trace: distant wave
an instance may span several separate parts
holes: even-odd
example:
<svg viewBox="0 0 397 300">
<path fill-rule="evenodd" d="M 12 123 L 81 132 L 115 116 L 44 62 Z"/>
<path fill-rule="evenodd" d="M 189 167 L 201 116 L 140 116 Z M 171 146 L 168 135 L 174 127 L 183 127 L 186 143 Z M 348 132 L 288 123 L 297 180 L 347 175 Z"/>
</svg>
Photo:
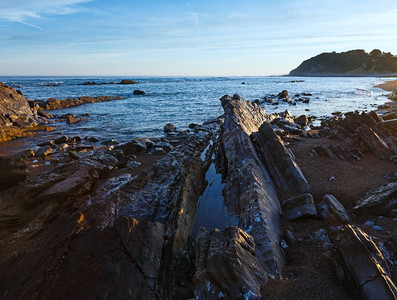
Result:
<svg viewBox="0 0 397 300">
<path fill-rule="evenodd" d="M 355 92 L 354 93 L 358 95 L 361 95 L 372 96 L 372 91 L 362 88 L 356 88 Z"/>
</svg>

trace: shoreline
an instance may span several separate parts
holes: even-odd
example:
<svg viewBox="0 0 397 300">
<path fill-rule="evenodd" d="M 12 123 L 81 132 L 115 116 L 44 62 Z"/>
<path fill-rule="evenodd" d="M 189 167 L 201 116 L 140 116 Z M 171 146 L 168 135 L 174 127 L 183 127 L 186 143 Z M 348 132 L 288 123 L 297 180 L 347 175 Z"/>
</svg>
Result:
<svg viewBox="0 0 397 300">
<path fill-rule="evenodd" d="M 36 107 L 37 105 L 38 113 L 49 118 L 53 117 L 49 114 L 48 110 L 57 109 L 66 109 L 70 107 L 78 106 L 91 103 L 106 101 L 112 101 L 122 99 L 125 97 L 115 96 L 110 97 L 108 96 L 100 96 L 96 97 L 86 96 L 81 96 L 74 99 L 69 98 L 64 100 L 60 100 L 51 98 L 45 101 L 41 100 L 28 100 L 33 103 Z M 380 88 L 386 91 L 391 91 L 397 88 L 397 80 L 393 81 L 387 82 L 373 86 L 373 87 Z M 30 133 L 26 136 L 21 136 L 18 140 L 16 149 L 21 149 L 21 144 L 24 144 L 23 140 L 33 135 L 37 135 L 37 133 Z M 1 143 L 7 147 L 1 147 L 11 149 L 13 148 L 13 140 L 8 140 L 8 141 Z M 73 115 L 71 119 L 73 123 L 85 119 L 85 114 L 81 114 L 80 119 Z M 383 104 L 377 105 L 380 107 L 387 106 L 391 107 L 395 107 L 392 102 L 387 101 Z M 22 128 L 20 131 L 24 132 L 25 131 L 31 132 L 35 128 Z M 381 113 L 389 111 L 382 108 L 383 109 L 377 109 L 375 110 Z M 38 126 L 38 130 L 43 129 L 42 125 Z M 16 150 L 12 149 L 12 153 L 17 154 Z M 8 151 L 2 150 L 3 156 Z M 54 129 L 55 128 L 49 127 L 49 131 Z M 293 76 L 286 75 L 286 77 L 295 77 Z M 333 113 L 327 116 L 332 117 Z M 262 103 L 266 103 L 266 101 L 262 101 Z M 27 141 L 26 145 L 30 143 Z M 84 78 L 88 76 L 82 76 Z M 267 77 L 273 77 L 272 75 Z M 318 123 L 321 121 L 315 121 Z M 141 136 L 144 138 L 146 136 Z M 120 76 L 121 78 L 124 76 Z M 54 131 L 57 132 L 58 130 Z"/>
<path fill-rule="evenodd" d="M 392 92 L 397 90 L 397 80 L 392 80 L 394 81 L 388 81 L 384 83 L 376 85 L 375 87 L 380 88 L 386 91 Z"/>
</svg>

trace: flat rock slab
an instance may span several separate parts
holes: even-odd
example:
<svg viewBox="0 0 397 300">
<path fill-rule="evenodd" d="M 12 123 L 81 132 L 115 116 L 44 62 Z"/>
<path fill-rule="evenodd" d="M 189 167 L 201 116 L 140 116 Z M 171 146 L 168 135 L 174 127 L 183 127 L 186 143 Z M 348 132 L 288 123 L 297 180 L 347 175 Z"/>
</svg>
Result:
<svg viewBox="0 0 397 300">
<path fill-rule="evenodd" d="M 343 205 L 332 195 L 328 194 L 324 196 L 323 201 L 327 204 L 330 209 L 331 213 L 344 224 L 350 223 L 350 218 Z"/>
<path fill-rule="evenodd" d="M 387 263 L 380 250 L 369 236 L 359 228 L 351 225 L 346 225 L 338 235 L 335 241 L 342 260 L 341 261 L 346 277 L 351 279 L 353 286 L 355 286 L 357 293 L 364 299 L 371 299 L 375 300 L 386 299 L 397 299 L 397 289 L 391 279 Z"/>
<path fill-rule="evenodd" d="M 306 217 L 314 217 L 317 215 L 317 211 L 314 202 L 313 196 L 309 193 L 307 193 L 291 198 L 287 199 L 283 201 L 283 213 L 287 219 L 291 221 Z"/>
<path fill-rule="evenodd" d="M 363 198 L 358 201 L 353 209 L 358 212 L 363 213 L 374 215 L 381 215 L 386 214 L 393 209 L 397 208 L 397 183 L 393 182 L 378 189 L 368 194 Z"/>
</svg>

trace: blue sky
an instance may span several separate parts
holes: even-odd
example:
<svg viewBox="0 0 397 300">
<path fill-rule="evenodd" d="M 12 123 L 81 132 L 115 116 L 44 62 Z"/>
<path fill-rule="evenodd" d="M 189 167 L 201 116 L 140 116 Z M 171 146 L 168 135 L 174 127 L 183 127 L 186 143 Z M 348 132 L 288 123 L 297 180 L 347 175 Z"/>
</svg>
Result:
<svg viewBox="0 0 397 300">
<path fill-rule="evenodd" d="M 169 1 L 148 0 L 144 1 L 125 0 L 0 0 L 0 75 L 121 75 L 136 76 L 143 75 L 178 76 L 201 75 L 206 76 L 273 75 L 286 74 L 306 59 L 323 52 L 363 49 L 370 52 L 374 47 L 397 55 L 397 4 L 396 0 L 328 1 L 300 0 L 286 1 L 233 0 Z"/>
</svg>

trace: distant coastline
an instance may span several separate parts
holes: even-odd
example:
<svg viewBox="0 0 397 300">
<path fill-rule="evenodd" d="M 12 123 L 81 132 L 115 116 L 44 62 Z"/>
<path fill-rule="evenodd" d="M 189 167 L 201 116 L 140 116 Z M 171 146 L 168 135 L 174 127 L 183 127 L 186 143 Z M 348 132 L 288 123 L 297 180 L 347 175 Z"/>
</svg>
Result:
<svg viewBox="0 0 397 300">
<path fill-rule="evenodd" d="M 308 73 L 306 74 L 294 75 L 288 74 L 284 76 L 289 77 L 374 77 L 379 78 L 388 77 L 392 78 L 393 77 L 397 77 L 397 73 L 374 74 L 346 74 L 342 73 L 334 74 L 335 73 L 329 74 L 320 74 L 312 73 Z"/>
<path fill-rule="evenodd" d="M 332 76 L 365 77 L 369 77 L 373 76 L 378 77 L 382 77 L 397 76 L 397 57 L 389 52 L 383 52 L 377 49 L 372 50 L 370 53 L 360 50 L 352 50 L 345 52 L 338 53 L 334 52 L 326 53 L 322 53 L 309 59 L 304 61 L 296 68 L 289 73 L 290 76 Z"/>
</svg>

